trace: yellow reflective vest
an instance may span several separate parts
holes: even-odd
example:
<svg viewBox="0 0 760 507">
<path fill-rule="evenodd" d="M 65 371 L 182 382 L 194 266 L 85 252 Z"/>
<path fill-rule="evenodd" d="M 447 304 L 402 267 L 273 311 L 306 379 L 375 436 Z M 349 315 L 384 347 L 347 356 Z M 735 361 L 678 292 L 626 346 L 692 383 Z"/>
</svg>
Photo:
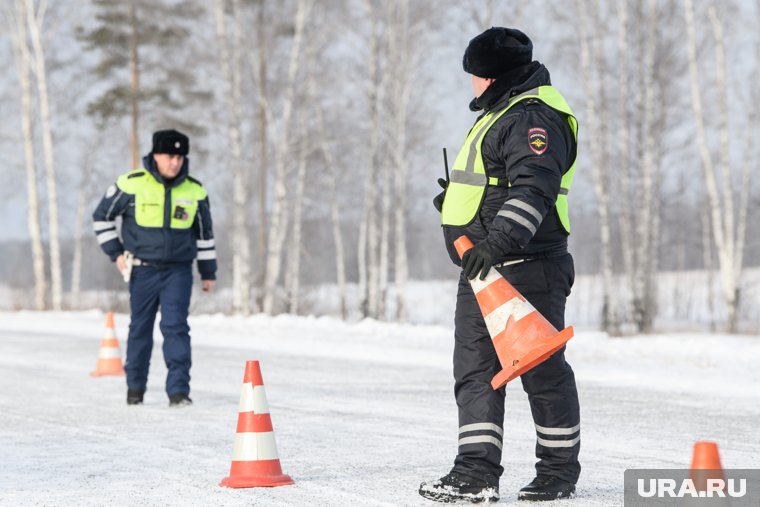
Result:
<svg viewBox="0 0 760 507">
<path fill-rule="evenodd" d="M 497 178 L 487 176 L 482 155 L 481 148 L 484 137 L 493 124 L 516 104 L 526 99 L 537 99 L 565 115 L 577 143 L 578 124 L 573 112 L 561 94 L 554 87 L 546 85 L 529 90 L 510 99 L 507 105 L 502 109 L 484 114 L 476 123 L 470 131 L 454 162 L 442 209 L 442 225 L 459 226 L 468 226 L 477 215 L 482 204 L 487 186 L 496 186 L 498 182 Z M 575 159 L 570 168 L 563 174 L 555 207 L 559 219 L 566 232 L 570 232 L 567 197 L 576 167 Z"/>
</svg>

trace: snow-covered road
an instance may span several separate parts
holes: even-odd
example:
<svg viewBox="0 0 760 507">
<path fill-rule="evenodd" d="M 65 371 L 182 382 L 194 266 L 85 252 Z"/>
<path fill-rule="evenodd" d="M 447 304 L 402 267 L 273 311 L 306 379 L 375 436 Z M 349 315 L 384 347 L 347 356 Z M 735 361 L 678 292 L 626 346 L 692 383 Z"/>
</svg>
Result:
<svg viewBox="0 0 760 507">
<path fill-rule="evenodd" d="M 0 313 L 0 505 L 142 506 L 147 505 L 286 505 L 290 506 L 433 505 L 417 496 L 418 483 L 447 473 L 456 450 L 457 423 L 451 371 L 451 330 L 442 327 L 387 324 L 370 321 L 347 323 L 329 318 L 199 316 L 191 318 L 193 339 L 192 408 L 169 409 L 163 387 L 165 372 L 158 333 L 148 391 L 144 406 L 127 407 L 123 378 L 91 378 L 105 317 L 96 311 L 75 313 Z M 695 439 L 717 440 L 725 468 L 760 468 L 760 338 L 707 335 L 667 335 L 613 339 L 600 334 L 579 332 L 569 345 L 568 359 L 575 369 L 581 396 L 583 470 L 576 499 L 554 505 L 611 506 L 623 504 L 623 473 L 626 468 L 688 468 Z M 217 486 L 229 470 L 245 359 L 260 359 L 283 471 L 294 478 L 295 486 L 231 490 Z M 533 477 L 535 434 L 526 399 L 518 381 L 508 385 L 501 505 L 517 504 L 516 491 Z M 124 351 L 128 318 L 117 314 L 116 327 Z"/>
</svg>

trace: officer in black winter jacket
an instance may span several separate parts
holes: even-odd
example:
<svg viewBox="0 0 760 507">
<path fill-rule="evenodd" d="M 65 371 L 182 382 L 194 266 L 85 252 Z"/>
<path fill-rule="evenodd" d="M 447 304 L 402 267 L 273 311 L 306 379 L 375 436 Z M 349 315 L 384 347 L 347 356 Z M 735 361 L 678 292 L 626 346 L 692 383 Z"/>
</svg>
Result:
<svg viewBox="0 0 760 507">
<path fill-rule="evenodd" d="M 566 249 L 570 226 L 567 210 L 567 197 L 574 173 L 577 143 L 577 121 L 562 95 L 551 86 L 548 69 L 532 59 L 532 41 L 519 30 L 493 27 L 471 40 L 464 54 L 463 67 L 471 75 L 476 97 L 469 109 L 481 112 L 453 165 L 450 182 L 439 180 L 444 189 L 433 202 L 441 213 L 445 240 L 451 259 L 462 267 L 456 305 L 454 363 L 455 395 L 459 413 L 459 444 L 454 466 L 448 475 L 420 486 L 420 495 L 438 501 L 495 501 L 498 497 L 498 482 L 503 470 L 501 466 L 505 390 L 491 388 L 491 379 L 502 369 L 469 280 L 477 276 L 482 279 L 494 267 L 556 328 L 563 329 L 565 303 L 574 279 L 573 259 Z M 520 378 L 528 396 L 537 434 L 536 453 L 536 477 L 518 493 L 519 500 L 550 500 L 573 496 L 579 474 L 580 422 L 579 404 L 573 371 L 564 358 L 564 347 Z M 452 243 L 463 234 L 476 245 L 460 260 Z"/>
<path fill-rule="evenodd" d="M 196 258 L 204 291 L 211 291 L 215 285 L 216 255 L 209 201 L 206 191 L 200 182 L 189 175 L 189 138 L 177 130 L 161 130 L 154 133 L 152 151 L 142 159 L 144 167 L 121 175 L 108 189 L 93 214 L 93 225 L 99 244 L 129 283 L 131 314 L 125 366 L 127 378 L 127 403 L 131 405 L 141 404 L 145 393 L 153 343 L 153 329 L 157 310 L 161 308 L 160 328 L 164 339 L 163 352 L 167 369 L 166 390 L 171 406 L 189 405 L 191 354 L 189 327 L 187 322 L 192 285 L 192 263 Z M 117 216 L 122 218 L 120 239 L 116 226 Z"/>
</svg>

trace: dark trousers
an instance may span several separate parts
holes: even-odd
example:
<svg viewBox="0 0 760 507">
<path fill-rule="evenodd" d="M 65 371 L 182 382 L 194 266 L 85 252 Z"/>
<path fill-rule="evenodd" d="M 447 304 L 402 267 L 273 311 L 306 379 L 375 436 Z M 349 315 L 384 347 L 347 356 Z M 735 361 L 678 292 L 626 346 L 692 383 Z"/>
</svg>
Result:
<svg viewBox="0 0 760 507">
<path fill-rule="evenodd" d="M 490 383 L 501 367 L 479 306 L 468 280 L 461 276 L 459 284 L 455 320 L 454 375 L 460 427 L 458 452 L 453 470 L 484 479 L 496 485 L 503 471 L 501 467 L 505 388 L 494 390 Z M 536 455 L 539 460 L 536 464 L 537 473 L 555 476 L 575 484 L 581 471 L 578 457 L 580 446 L 580 415 L 578 398 L 573 371 L 565 360 L 563 347 L 547 360 L 521 376 L 522 386 L 528 397 L 537 434 Z M 573 257 L 567 254 L 557 258 L 529 261 L 497 269 L 557 330 L 563 330 L 565 303 L 574 279 Z"/>
<path fill-rule="evenodd" d="M 159 269 L 151 266 L 140 266 L 133 269 L 129 285 L 131 314 L 125 366 L 128 388 L 144 391 L 146 387 L 153 344 L 153 329 L 157 310 L 161 308 L 160 329 L 164 339 L 163 346 L 164 359 L 168 370 L 166 382 L 166 391 L 169 396 L 181 393 L 189 394 L 190 390 L 189 386 L 191 361 L 190 329 L 187 322 L 192 286 L 192 270 L 190 264 L 163 269 Z"/>
</svg>

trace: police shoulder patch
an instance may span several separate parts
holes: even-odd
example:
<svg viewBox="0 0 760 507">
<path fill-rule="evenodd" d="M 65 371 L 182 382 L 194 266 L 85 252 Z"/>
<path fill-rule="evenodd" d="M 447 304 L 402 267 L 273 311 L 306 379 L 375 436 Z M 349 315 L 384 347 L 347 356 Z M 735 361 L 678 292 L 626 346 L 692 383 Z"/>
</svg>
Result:
<svg viewBox="0 0 760 507">
<path fill-rule="evenodd" d="M 105 197 L 107 198 L 111 198 L 116 193 L 117 189 L 116 185 L 112 185 L 114 184 L 110 185 L 106 191 Z"/>
<path fill-rule="evenodd" d="M 528 135 L 528 143 L 532 151 L 538 155 L 542 155 L 548 147 L 548 135 L 546 129 L 535 127 L 533 128 L 529 128 Z"/>
</svg>

